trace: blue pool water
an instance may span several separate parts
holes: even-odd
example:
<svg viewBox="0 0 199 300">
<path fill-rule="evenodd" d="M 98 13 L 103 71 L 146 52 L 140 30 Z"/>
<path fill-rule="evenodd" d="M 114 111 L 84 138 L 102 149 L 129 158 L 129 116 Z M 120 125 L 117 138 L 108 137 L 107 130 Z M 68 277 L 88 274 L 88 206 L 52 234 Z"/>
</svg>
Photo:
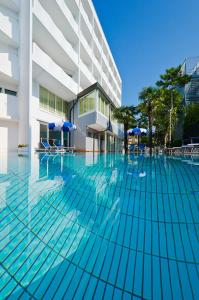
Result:
<svg viewBox="0 0 199 300">
<path fill-rule="evenodd" d="M 199 158 L 153 156 L 155 157 L 92 154 L 81 155 L 37 154 L 31 157 L 18 157 L 13 154 L 1 158 L 0 163 L 0 299 L 87 299 L 166 299 L 199 299 L 199 243 L 198 239 L 199 209 Z"/>
</svg>

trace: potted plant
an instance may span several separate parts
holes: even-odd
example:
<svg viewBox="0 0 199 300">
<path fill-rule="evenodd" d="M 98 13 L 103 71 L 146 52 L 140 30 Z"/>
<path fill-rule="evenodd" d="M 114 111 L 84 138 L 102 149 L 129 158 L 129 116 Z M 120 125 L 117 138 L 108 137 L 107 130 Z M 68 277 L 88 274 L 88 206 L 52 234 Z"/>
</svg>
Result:
<svg viewBox="0 0 199 300">
<path fill-rule="evenodd" d="M 19 144 L 18 147 L 18 154 L 21 155 L 27 155 L 28 153 L 28 145 L 26 144 Z"/>
</svg>

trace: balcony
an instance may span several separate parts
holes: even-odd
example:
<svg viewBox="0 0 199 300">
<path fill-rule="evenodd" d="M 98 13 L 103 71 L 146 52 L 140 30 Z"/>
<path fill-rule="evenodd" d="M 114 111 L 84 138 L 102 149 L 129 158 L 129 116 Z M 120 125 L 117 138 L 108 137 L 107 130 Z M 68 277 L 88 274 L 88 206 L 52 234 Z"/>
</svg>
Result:
<svg viewBox="0 0 199 300">
<path fill-rule="evenodd" d="M 15 47 L 18 47 L 19 43 L 19 27 L 18 22 L 16 18 L 14 18 L 14 14 L 10 13 L 10 11 L 6 9 L 1 6 L 0 9 L 0 33 L 1 41 L 8 45 Z"/>
<path fill-rule="evenodd" d="M 80 9 L 81 13 L 81 14 L 83 18 L 85 23 L 86 23 L 87 29 L 89 30 L 90 34 L 91 36 L 93 31 L 92 24 L 90 22 L 90 21 L 87 14 L 86 13 L 84 8 L 82 4 Z"/>
<path fill-rule="evenodd" d="M 84 89 L 88 87 L 94 83 L 95 81 L 95 80 L 91 72 L 86 65 L 81 59 L 80 62 L 80 71 L 81 81 L 80 83 L 83 88 Z"/>
<path fill-rule="evenodd" d="M 33 11 L 34 12 L 33 21 L 33 39 L 40 47 L 42 49 L 60 66 L 64 68 L 70 72 L 75 72 L 78 66 L 78 56 L 76 52 L 70 43 L 65 37 L 59 28 L 55 24 L 52 19 L 44 9 L 38 0 L 35 3 Z"/>
<path fill-rule="evenodd" d="M 78 88 L 76 82 L 58 65 L 41 49 L 34 42 L 33 47 L 33 78 L 41 84 L 57 95 L 68 101 L 74 99 L 77 93 Z"/>
<path fill-rule="evenodd" d="M 40 2 L 54 22 L 55 24 L 61 31 L 65 37 L 71 44 L 75 45 L 78 41 L 78 25 L 74 17 L 64 0 L 58 0 L 50 1 L 40 0 Z"/>
<path fill-rule="evenodd" d="M 18 98 L 17 96 L 7 95 L 9 94 L 0 93 L 0 119 L 15 121 L 17 121 L 19 116 L 18 111 Z"/>
<path fill-rule="evenodd" d="M 89 56 L 91 60 L 92 58 L 92 52 L 91 47 L 84 36 L 82 32 L 80 30 L 80 35 L 81 45 L 83 46 L 84 50 L 83 54 L 86 53 L 86 55 L 85 60 L 87 57 L 87 53 Z"/>
<path fill-rule="evenodd" d="M 17 51 L 15 51 L 9 47 L 1 45 L 0 46 L 0 80 L 8 82 L 14 85 L 17 85 L 19 80 L 19 69 L 18 60 Z"/>
</svg>

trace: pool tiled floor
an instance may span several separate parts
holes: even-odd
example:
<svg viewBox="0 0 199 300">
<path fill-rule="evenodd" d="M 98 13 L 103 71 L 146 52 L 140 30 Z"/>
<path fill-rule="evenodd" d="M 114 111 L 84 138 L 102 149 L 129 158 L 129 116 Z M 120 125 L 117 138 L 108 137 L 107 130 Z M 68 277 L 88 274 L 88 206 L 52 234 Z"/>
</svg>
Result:
<svg viewBox="0 0 199 300">
<path fill-rule="evenodd" d="M 12 156 L 7 158 L 6 168 L 0 169 L 0 299 L 143 299 L 199 299 L 199 244 L 198 240 L 199 222 L 199 167 L 196 158 L 189 159 L 159 156 L 155 157 L 92 154 L 82 155 L 58 155 L 40 154 L 29 158 Z"/>
</svg>

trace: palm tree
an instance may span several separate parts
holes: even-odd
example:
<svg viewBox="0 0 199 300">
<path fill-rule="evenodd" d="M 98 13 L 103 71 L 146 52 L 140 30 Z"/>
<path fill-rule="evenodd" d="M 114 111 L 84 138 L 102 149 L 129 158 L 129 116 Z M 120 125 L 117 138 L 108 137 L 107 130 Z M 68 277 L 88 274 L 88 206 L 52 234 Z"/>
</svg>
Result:
<svg viewBox="0 0 199 300">
<path fill-rule="evenodd" d="M 145 87 L 141 92 L 139 96 L 139 99 L 141 102 L 138 107 L 139 107 L 140 112 L 147 116 L 148 120 L 149 136 L 149 140 L 150 156 L 152 153 L 152 129 L 154 118 L 154 110 L 157 102 L 158 94 L 158 89 L 153 87 Z"/>
<path fill-rule="evenodd" d="M 130 127 L 135 126 L 136 122 L 136 120 L 135 116 L 137 113 L 136 107 L 132 106 L 122 106 L 118 108 L 115 108 L 113 112 L 113 117 L 118 120 L 119 123 L 123 124 L 124 128 L 124 145 L 125 153 L 129 152 L 128 151 L 128 137 L 127 131 Z"/>
</svg>

